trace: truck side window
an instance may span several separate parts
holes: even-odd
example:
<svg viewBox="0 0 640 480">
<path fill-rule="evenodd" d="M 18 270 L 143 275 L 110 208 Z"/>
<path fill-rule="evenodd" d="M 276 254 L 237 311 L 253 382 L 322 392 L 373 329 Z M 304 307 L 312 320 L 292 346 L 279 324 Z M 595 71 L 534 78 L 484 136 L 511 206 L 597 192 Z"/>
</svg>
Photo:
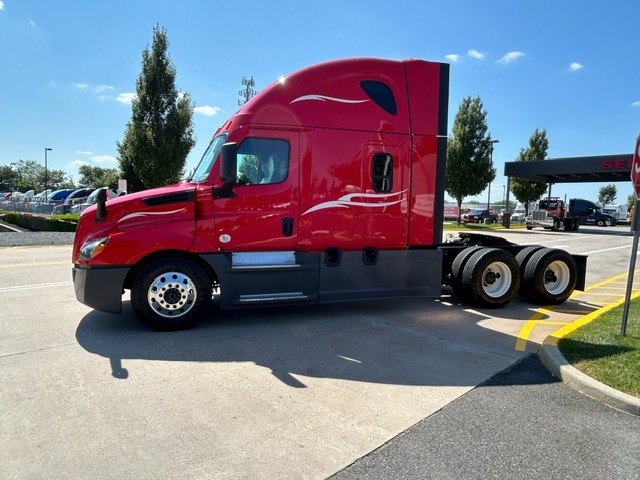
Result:
<svg viewBox="0 0 640 480">
<path fill-rule="evenodd" d="M 280 139 L 262 138 L 247 138 L 239 146 L 237 158 L 237 171 L 238 185 L 272 184 L 284 181 L 288 175 L 290 156 L 290 146 L 288 142 Z"/>
<path fill-rule="evenodd" d="M 391 154 L 379 153 L 374 155 L 372 163 L 372 170 L 373 190 L 377 192 L 388 192 L 392 190 L 393 186 L 393 160 Z"/>
</svg>

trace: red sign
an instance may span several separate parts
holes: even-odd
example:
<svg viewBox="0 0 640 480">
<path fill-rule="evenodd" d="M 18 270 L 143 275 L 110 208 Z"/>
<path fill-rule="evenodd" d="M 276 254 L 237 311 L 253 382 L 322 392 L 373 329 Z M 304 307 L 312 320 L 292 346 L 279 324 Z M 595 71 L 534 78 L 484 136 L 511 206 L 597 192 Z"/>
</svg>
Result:
<svg viewBox="0 0 640 480">
<path fill-rule="evenodd" d="M 631 180 L 634 186 L 637 199 L 640 199 L 640 133 L 636 140 L 636 142 L 633 159 L 631 171 Z"/>
</svg>

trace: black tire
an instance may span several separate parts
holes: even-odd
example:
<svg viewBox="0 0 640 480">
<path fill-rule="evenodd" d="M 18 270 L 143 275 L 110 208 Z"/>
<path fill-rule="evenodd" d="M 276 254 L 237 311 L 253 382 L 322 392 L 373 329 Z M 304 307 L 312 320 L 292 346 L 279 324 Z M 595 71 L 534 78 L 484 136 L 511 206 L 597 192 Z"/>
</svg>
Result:
<svg viewBox="0 0 640 480">
<path fill-rule="evenodd" d="M 577 282 L 577 265 L 572 256 L 564 250 L 543 248 L 533 253 L 526 265 L 523 275 L 522 290 L 527 300 L 539 304 L 559 304 L 568 299 L 574 290 Z"/>
<path fill-rule="evenodd" d="M 527 298 L 527 293 L 528 293 L 524 287 L 525 284 L 524 279 L 524 272 L 529 261 L 535 252 L 539 251 L 544 247 L 537 245 L 531 245 L 533 246 L 528 246 L 519 251 L 516 255 L 515 258 L 519 268 L 520 276 L 520 287 L 518 291 L 518 295 L 524 298 Z"/>
<path fill-rule="evenodd" d="M 603 220 L 598 220 L 597 223 L 597 225 L 601 227 L 605 227 L 606 225 L 605 221 Z"/>
<path fill-rule="evenodd" d="M 467 298 L 475 305 L 484 308 L 501 308 L 510 302 L 518 290 L 520 283 L 520 274 L 515 258 L 509 252 L 495 248 L 483 248 L 472 255 L 467 261 L 462 274 L 461 284 Z"/>
<path fill-rule="evenodd" d="M 558 231 L 560 226 L 560 223 L 558 219 L 556 218 L 553 219 L 553 224 L 551 230 L 554 231 Z"/>
<path fill-rule="evenodd" d="M 456 294 L 463 299 L 467 298 L 462 288 L 461 279 L 463 269 L 471 255 L 483 248 L 475 245 L 475 247 L 469 247 L 464 249 L 457 255 L 452 263 L 451 269 L 452 273 L 452 279 L 451 286 Z"/>
<path fill-rule="evenodd" d="M 526 226 L 526 229 L 530 231 L 531 230 L 534 228 L 531 226 Z"/>
<path fill-rule="evenodd" d="M 202 269 L 192 262 L 182 259 L 163 259 L 152 263 L 142 269 L 136 277 L 131 290 L 131 302 L 133 310 L 143 323 L 157 330 L 167 331 L 187 329 L 194 326 L 202 313 L 210 303 L 212 295 L 211 283 Z"/>
</svg>

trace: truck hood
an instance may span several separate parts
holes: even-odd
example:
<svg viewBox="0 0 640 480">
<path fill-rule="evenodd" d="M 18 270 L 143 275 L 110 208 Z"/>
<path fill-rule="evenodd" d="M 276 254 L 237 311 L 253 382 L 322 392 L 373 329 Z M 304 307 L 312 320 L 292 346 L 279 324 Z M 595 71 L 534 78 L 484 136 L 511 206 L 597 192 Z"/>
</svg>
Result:
<svg viewBox="0 0 640 480">
<path fill-rule="evenodd" d="M 175 248 L 188 248 L 195 232 L 195 211 L 196 183 L 183 183 L 174 185 L 147 190 L 114 198 L 106 202 L 107 219 L 96 219 L 97 205 L 90 206 L 82 213 L 76 231 L 74 246 L 74 259 L 78 258 L 77 254 L 82 245 L 94 240 L 106 237 L 120 237 L 143 250 L 142 244 L 150 243 L 149 237 L 153 237 L 156 244 L 164 242 L 172 243 L 161 233 L 166 231 L 166 224 L 181 231 L 179 245 L 174 245 Z"/>
</svg>

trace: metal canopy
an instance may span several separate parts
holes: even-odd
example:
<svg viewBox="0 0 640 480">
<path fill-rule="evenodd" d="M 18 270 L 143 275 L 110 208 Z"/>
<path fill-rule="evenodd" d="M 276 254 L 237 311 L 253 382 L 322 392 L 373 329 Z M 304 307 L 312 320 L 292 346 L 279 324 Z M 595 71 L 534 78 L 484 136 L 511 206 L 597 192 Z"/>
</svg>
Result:
<svg viewBox="0 0 640 480">
<path fill-rule="evenodd" d="M 536 161 L 518 161 L 505 163 L 504 175 L 508 177 L 514 177 L 546 183 L 575 183 L 598 182 L 613 182 L 630 181 L 630 176 L 633 159 L 633 154 L 620 154 L 618 155 L 609 155 L 582 157 L 574 157 L 542 160 Z"/>
</svg>

